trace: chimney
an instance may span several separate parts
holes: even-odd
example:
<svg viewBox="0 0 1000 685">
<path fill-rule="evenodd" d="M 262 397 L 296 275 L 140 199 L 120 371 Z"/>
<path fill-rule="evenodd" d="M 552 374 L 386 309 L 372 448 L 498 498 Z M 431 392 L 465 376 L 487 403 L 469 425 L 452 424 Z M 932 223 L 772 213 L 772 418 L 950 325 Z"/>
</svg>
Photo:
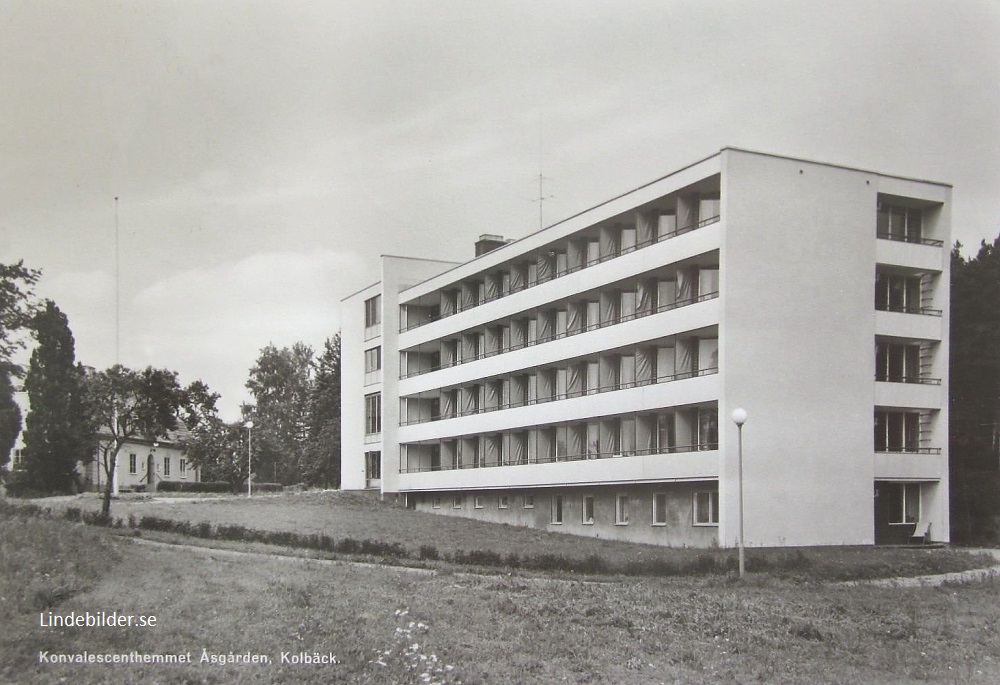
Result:
<svg viewBox="0 0 1000 685">
<path fill-rule="evenodd" d="M 502 235 L 488 234 L 481 234 L 475 245 L 475 256 L 477 257 L 482 255 L 506 244 Z"/>
</svg>

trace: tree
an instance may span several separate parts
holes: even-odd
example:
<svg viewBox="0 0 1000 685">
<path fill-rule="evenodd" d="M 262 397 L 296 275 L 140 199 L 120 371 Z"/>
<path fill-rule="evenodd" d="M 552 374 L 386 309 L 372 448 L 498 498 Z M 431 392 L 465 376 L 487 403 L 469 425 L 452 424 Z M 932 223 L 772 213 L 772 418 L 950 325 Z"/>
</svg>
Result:
<svg viewBox="0 0 1000 685">
<path fill-rule="evenodd" d="M 186 455 L 193 465 L 201 469 L 202 479 L 208 481 L 224 481 L 229 483 L 235 491 L 239 489 L 250 473 L 247 461 L 247 429 L 239 422 L 225 422 L 215 416 L 195 427 L 186 448 Z"/>
<path fill-rule="evenodd" d="M 953 532 L 957 539 L 968 540 L 998 535 L 992 520 L 1000 515 L 1000 380 L 1000 235 L 992 244 L 982 243 L 976 257 L 969 259 L 962 258 L 957 243 L 951 257 L 950 388 L 950 452 Z"/>
<path fill-rule="evenodd" d="M 310 402 L 309 433 L 302 460 L 303 474 L 307 483 L 327 487 L 339 488 L 341 476 L 340 445 L 341 441 L 341 336 L 339 332 L 326 340 L 316 366 L 316 370 Z"/>
<path fill-rule="evenodd" d="M 246 386 L 253 396 L 256 403 L 248 409 L 247 417 L 254 422 L 253 441 L 259 479 L 273 478 L 285 484 L 300 482 L 302 478 L 302 458 L 308 436 L 310 403 L 313 381 L 313 348 L 303 343 L 295 343 L 292 347 L 279 349 L 272 345 L 263 348 L 255 365 L 251 368 Z"/>
<path fill-rule="evenodd" d="M 14 264 L 0 264 L 0 364 L 8 374 L 20 377 L 21 369 L 10 360 L 16 351 L 25 347 L 24 340 L 16 336 L 18 332 L 30 328 L 32 320 L 38 309 L 32 289 L 41 275 L 40 271 L 27 268 L 21 260 Z"/>
<path fill-rule="evenodd" d="M 178 426 L 178 416 L 187 398 L 177 379 L 176 372 L 148 367 L 141 373 L 116 364 L 109 369 L 89 375 L 86 380 L 87 395 L 91 421 L 99 439 L 99 465 L 106 477 L 102 515 L 109 516 L 119 451 L 125 442 L 137 437 L 152 439 L 163 437 Z"/>
<path fill-rule="evenodd" d="M 75 343 L 66 316 L 50 299 L 32 321 L 38 343 L 31 356 L 25 382 L 30 408 L 25 421 L 24 454 L 28 485 L 33 489 L 42 492 L 70 492 L 77 482 L 76 466 L 78 461 L 86 463 L 90 460 L 94 434 L 86 415 L 83 391 L 83 368 L 75 362 Z"/>
<path fill-rule="evenodd" d="M 15 393 L 16 389 L 13 383 L 9 369 L 0 366 L 0 481 L 6 481 L 10 453 L 15 443 L 21 427 L 21 414 L 20 409 L 15 399 Z"/>
</svg>

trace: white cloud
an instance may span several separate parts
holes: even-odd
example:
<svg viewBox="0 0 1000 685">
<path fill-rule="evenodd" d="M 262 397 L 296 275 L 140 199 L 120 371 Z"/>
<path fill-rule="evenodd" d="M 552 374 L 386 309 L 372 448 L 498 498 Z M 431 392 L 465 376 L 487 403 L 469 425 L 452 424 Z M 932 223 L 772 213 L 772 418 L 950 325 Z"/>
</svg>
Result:
<svg viewBox="0 0 1000 685">
<path fill-rule="evenodd" d="M 236 418 L 240 402 L 247 400 L 244 386 L 248 372 L 261 348 L 270 343 L 286 347 L 300 340 L 317 348 L 339 329 L 339 300 L 348 293 L 343 287 L 366 268 L 356 253 L 321 251 L 312 253 L 291 252 L 258 254 L 235 263 L 183 271 L 149 285 L 133 297 L 123 315 L 123 362 L 134 366 L 155 365 L 178 371 L 184 384 L 200 378 L 223 396 L 220 405 L 226 418 Z"/>
</svg>

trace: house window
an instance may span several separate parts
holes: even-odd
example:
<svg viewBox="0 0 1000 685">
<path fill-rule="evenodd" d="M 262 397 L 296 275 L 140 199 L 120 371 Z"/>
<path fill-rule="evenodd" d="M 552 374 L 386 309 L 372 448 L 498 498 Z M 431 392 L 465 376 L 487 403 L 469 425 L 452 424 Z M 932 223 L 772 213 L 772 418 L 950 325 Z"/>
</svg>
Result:
<svg viewBox="0 0 1000 685">
<path fill-rule="evenodd" d="M 889 498 L 889 523 L 895 525 L 914 524 L 919 520 L 921 504 L 920 483 L 890 483 L 885 490 L 886 494 Z"/>
<path fill-rule="evenodd" d="M 586 525 L 590 525 L 594 524 L 595 517 L 594 512 L 595 507 L 594 503 L 595 499 L 593 495 L 584 495 L 582 505 L 582 523 Z"/>
<path fill-rule="evenodd" d="M 705 526 L 714 525 L 718 525 L 719 521 L 718 510 L 719 504 L 718 491 L 714 490 L 712 491 L 700 491 L 694 493 L 693 516 L 694 525 L 701 525 Z"/>
<path fill-rule="evenodd" d="M 437 509 L 441 508 L 441 497 L 439 496 L 435 496 L 432 500 L 432 508 Z"/>
<path fill-rule="evenodd" d="M 365 453 L 365 459 L 366 479 L 370 481 L 380 479 L 381 477 L 381 451 L 370 451 Z"/>
<path fill-rule="evenodd" d="M 563 524 L 563 497 L 560 495 L 553 495 L 551 501 L 550 522 L 553 524 Z"/>
<path fill-rule="evenodd" d="M 129 455 L 129 474 L 133 474 L 133 475 L 137 473 L 137 456 L 134 452 Z"/>
<path fill-rule="evenodd" d="M 12 464 L 14 469 L 18 469 L 22 466 L 23 462 L 23 457 L 21 449 L 15 449 L 13 453 L 13 460 Z"/>
<path fill-rule="evenodd" d="M 879 202 L 877 217 L 877 237 L 894 240 L 899 240 L 911 242 L 919 242 L 922 237 L 922 210 L 913 208 L 906 208 L 885 203 Z"/>
<path fill-rule="evenodd" d="M 463 499 L 461 495 L 457 495 L 453 497 L 452 509 L 458 509 L 462 508 L 463 503 Z"/>
<path fill-rule="evenodd" d="M 920 344 L 906 344 L 879 342 L 876 345 L 876 380 L 892 382 L 913 382 L 919 380 Z"/>
<path fill-rule="evenodd" d="M 365 350 L 364 365 L 364 372 L 368 373 L 382 369 L 381 368 L 381 346 L 376 347 Z"/>
<path fill-rule="evenodd" d="M 365 327 L 367 328 L 381 324 L 381 295 L 377 295 L 365 301 Z"/>
<path fill-rule="evenodd" d="M 479 509 L 484 508 L 484 497 L 481 495 L 476 495 L 474 498 L 474 508 Z"/>
<path fill-rule="evenodd" d="M 171 474 L 170 461 L 170 457 L 165 456 L 163 462 L 163 470 L 164 476 L 170 476 Z"/>
<path fill-rule="evenodd" d="M 664 493 L 654 493 L 652 501 L 652 525 L 657 526 L 665 526 L 667 522 L 667 495 Z"/>
<path fill-rule="evenodd" d="M 505 509 L 509 508 L 509 499 L 507 495 L 502 495 L 498 497 L 498 509 Z"/>
<path fill-rule="evenodd" d="M 365 396 L 365 432 L 367 435 L 381 433 L 381 393 L 374 393 Z"/>
<path fill-rule="evenodd" d="M 698 449 L 703 450 L 713 450 L 718 448 L 718 414 L 716 408 L 699 408 L 697 416 L 698 420 Z"/>
<path fill-rule="evenodd" d="M 908 276 L 878 272 L 876 276 L 875 299 L 875 306 L 877 310 L 910 313 L 921 313 L 921 276 Z"/>
<path fill-rule="evenodd" d="M 535 505 L 535 499 L 533 495 L 524 495 L 523 508 L 528 509 L 533 509 Z"/>
<path fill-rule="evenodd" d="M 179 459 L 179 471 L 181 477 L 186 477 L 187 467 L 187 463 L 186 459 Z"/>
<path fill-rule="evenodd" d="M 629 524 L 629 496 L 620 494 L 616 498 L 616 517 L 615 524 L 622 526 Z"/>
<path fill-rule="evenodd" d="M 920 414 L 916 412 L 904 412 L 876 411 L 874 418 L 874 448 L 876 452 L 914 452 L 919 450 L 919 426 Z"/>
</svg>

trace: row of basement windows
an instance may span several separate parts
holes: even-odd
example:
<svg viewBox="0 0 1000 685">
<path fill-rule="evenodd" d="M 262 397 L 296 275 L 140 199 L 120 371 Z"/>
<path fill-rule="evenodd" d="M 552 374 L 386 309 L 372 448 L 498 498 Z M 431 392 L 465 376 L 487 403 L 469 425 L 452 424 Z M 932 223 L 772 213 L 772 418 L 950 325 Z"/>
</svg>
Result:
<svg viewBox="0 0 1000 685">
<path fill-rule="evenodd" d="M 134 475 L 138 473 L 138 455 L 132 452 L 129 456 L 129 474 Z M 163 476 L 171 476 L 171 458 L 164 455 L 162 464 L 163 468 Z M 183 458 L 179 460 L 179 475 L 186 478 L 187 468 L 187 460 Z"/>
<path fill-rule="evenodd" d="M 692 524 L 696 526 L 717 526 L 719 521 L 719 499 L 717 490 L 694 491 L 692 506 L 693 511 Z M 653 493 L 651 502 L 653 526 L 667 526 L 667 505 L 668 501 L 666 493 Z M 615 501 L 615 513 L 614 524 L 620 526 L 630 525 L 630 511 L 633 504 L 633 498 L 626 494 L 617 494 Z M 592 525 L 596 524 L 595 495 L 583 494 L 581 500 L 581 525 Z M 550 524 L 559 525 L 564 523 L 564 495 L 551 495 L 550 500 Z M 496 499 L 497 509 L 508 509 L 510 505 L 510 496 L 500 494 Z M 473 505 L 475 509 L 484 509 L 486 505 L 486 495 L 473 495 Z M 533 509 L 535 505 L 535 496 L 525 494 L 522 500 L 522 508 Z M 452 508 L 459 509 L 464 506 L 464 495 L 454 495 L 452 499 Z M 432 508 L 441 508 L 442 503 L 440 495 L 432 498 Z"/>
<path fill-rule="evenodd" d="M 617 288 L 595 293 L 590 298 L 571 301 L 489 323 L 483 327 L 459 333 L 452 337 L 437 341 L 437 348 L 406 351 L 401 356 L 401 378 L 417 375 L 589 331 L 695 303 L 716 296 L 719 291 L 719 268 L 714 267 L 690 267 L 678 270 L 675 278 L 667 279 L 648 278 L 639 280 L 625 289 Z"/>
<path fill-rule="evenodd" d="M 401 399 L 400 417 L 401 425 L 407 425 L 623 389 L 709 374 L 718 371 L 718 338 L 671 338 L 658 345 L 639 346 L 623 353 L 602 354 L 595 358 L 579 358 L 565 362 L 559 366 L 533 370 L 523 373 L 489 379 L 457 388 L 442 390 L 435 397 L 410 397 Z"/>
<path fill-rule="evenodd" d="M 401 331 L 419 326 L 578 270 L 656 243 L 689 230 L 718 221 L 720 210 L 719 194 L 679 198 L 677 211 L 682 217 L 681 228 L 677 224 L 677 213 L 663 214 L 655 211 L 635 212 L 635 225 L 609 224 L 544 247 L 538 252 L 459 284 L 454 288 L 439 292 L 439 301 L 432 304 L 410 305 L 406 316 L 401 319 Z"/>
<path fill-rule="evenodd" d="M 718 409 L 714 407 L 692 407 L 647 414 L 635 414 L 521 430 L 443 440 L 435 443 L 418 443 L 400 444 L 401 472 L 415 472 L 489 467 L 640 455 L 718 449 Z"/>
</svg>

